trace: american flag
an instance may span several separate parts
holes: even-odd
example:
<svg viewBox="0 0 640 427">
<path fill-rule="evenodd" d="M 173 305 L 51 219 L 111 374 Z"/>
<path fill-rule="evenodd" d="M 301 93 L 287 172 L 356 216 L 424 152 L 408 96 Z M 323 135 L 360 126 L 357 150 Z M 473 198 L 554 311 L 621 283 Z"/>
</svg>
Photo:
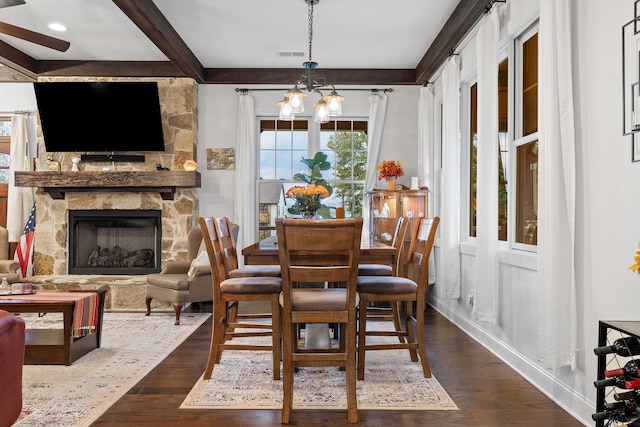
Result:
<svg viewBox="0 0 640 427">
<path fill-rule="evenodd" d="M 31 276 L 33 272 L 33 255 L 34 251 L 33 244 L 36 221 L 36 205 L 34 201 L 32 209 L 17 246 L 15 253 L 14 260 L 20 264 L 20 270 L 22 278 Z"/>
</svg>

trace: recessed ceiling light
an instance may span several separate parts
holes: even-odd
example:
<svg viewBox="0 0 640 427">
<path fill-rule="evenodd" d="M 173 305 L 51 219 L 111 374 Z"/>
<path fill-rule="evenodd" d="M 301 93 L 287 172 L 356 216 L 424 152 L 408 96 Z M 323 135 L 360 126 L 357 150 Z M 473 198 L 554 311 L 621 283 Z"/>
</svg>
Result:
<svg viewBox="0 0 640 427">
<path fill-rule="evenodd" d="M 56 31 L 63 32 L 68 30 L 67 27 L 59 23 L 52 23 L 47 26 L 50 28 L 50 29 Z"/>
</svg>

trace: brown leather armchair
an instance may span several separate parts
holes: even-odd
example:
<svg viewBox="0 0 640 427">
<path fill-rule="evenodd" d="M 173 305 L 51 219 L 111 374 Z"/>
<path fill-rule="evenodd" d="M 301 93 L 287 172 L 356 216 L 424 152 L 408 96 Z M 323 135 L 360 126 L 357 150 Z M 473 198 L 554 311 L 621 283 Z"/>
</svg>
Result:
<svg viewBox="0 0 640 427">
<path fill-rule="evenodd" d="M 13 260 L 10 260 L 8 255 L 9 251 L 8 236 L 8 230 L 5 228 L 0 226 L 0 280 L 4 277 L 6 277 L 9 283 L 16 282 L 20 280 L 20 276 L 17 272 L 19 268 L 19 263 Z"/>
<path fill-rule="evenodd" d="M 2 397 L 0 400 L 0 427 L 7 427 L 12 425 L 19 417 L 22 409 L 22 372 L 24 359 L 25 343 L 25 323 L 23 319 L 0 309 L 0 378 L 2 378 Z"/>
</svg>

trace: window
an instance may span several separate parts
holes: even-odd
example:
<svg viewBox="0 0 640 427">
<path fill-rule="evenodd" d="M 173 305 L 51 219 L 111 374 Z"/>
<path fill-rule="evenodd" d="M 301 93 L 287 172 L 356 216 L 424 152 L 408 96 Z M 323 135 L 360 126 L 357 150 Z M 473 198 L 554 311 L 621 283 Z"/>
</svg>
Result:
<svg viewBox="0 0 640 427">
<path fill-rule="evenodd" d="M 326 180 L 331 180 L 335 192 L 326 203 L 332 206 L 344 206 L 346 216 L 355 217 L 362 217 L 362 204 L 364 196 L 364 184 L 366 171 L 367 153 L 367 121 L 351 121 L 341 120 L 339 121 L 331 121 L 320 126 L 320 150 L 327 154 L 332 167 L 324 176 Z"/>
<path fill-rule="evenodd" d="M 498 69 L 498 174 L 498 240 L 507 241 L 508 233 L 508 150 L 508 80 L 508 59 L 500 62 Z"/>
<path fill-rule="evenodd" d="M 11 117 L 0 117 L 0 184 L 8 184 L 9 174 L 9 156 L 10 148 L 11 126 Z"/>
<path fill-rule="evenodd" d="M 470 87 L 469 99 L 470 107 L 469 140 L 470 160 L 469 205 L 469 236 L 476 237 L 477 213 L 477 159 L 478 129 L 477 123 L 478 113 L 477 82 Z"/>
<path fill-rule="evenodd" d="M 537 245 L 537 219 L 538 199 L 537 195 L 538 167 L 538 43 L 537 28 L 516 40 L 515 53 L 517 60 L 515 77 L 516 89 L 515 94 L 516 124 L 513 144 L 515 149 L 515 204 L 514 208 L 515 224 L 515 244 Z"/>
<path fill-rule="evenodd" d="M 306 119 L 287 121 L 266 119 L 260 121 L 259 196 L 259 225 L 260 239 L 267 237 L 275 230 L 275 218 L 288 215 L 287 208 L 291 206 L 292 201 L 283 196 L 289 188 L 300 183 L 293 180 L 294 174 L 305 170 L 306 166 L 300 162 L 302 158 L 311 158 L 318 150 L 326 153 L 332 168 L 323 172 L 323 177 L 332 184 L 334 191 L 331 197 L 322 202 L 329 207 L 344 207 L 346 217 L 361 217 L 367 154 L 367 120 L 336 120 L 320 125 Z"/>
</svg>

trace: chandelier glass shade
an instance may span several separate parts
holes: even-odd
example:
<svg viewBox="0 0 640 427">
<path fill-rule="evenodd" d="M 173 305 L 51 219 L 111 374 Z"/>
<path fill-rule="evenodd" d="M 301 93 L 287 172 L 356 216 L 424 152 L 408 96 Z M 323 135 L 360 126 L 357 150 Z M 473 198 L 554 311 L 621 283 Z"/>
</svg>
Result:
<svg viewBox="0 0 640 427">
<path fill-rule="evenodd" d="M 304 100 L 307 96 L 307 92 L 312 92 L 320 95 L 320 99 L 313 107 L 315 111 L 314 118 L 315 122 L 322 123 L 327 123 L 331 117 L 340 116 L 342 113 L 342 102 L 346 99 L 338 94 L 333 84 L 328 84 L 323 81 L 319 82 L 314 74 L 318 64 L 312 60 L 313 15 L 313 6 L 319 2 L 319 0 L 304 0 L 308 5 L 308 26 L 309 60 L 303 63 L 305 72 L 298 81 L 295 82 L 293 87 L 287 91 L 282 101 L 278 101 L 277 105 L 280 109 L 279 120 L 295 120 L 295 114 L 304 112 Z M 330 90 L 329 95 L 323 95 L 322 90 Z"/>
</svg>

